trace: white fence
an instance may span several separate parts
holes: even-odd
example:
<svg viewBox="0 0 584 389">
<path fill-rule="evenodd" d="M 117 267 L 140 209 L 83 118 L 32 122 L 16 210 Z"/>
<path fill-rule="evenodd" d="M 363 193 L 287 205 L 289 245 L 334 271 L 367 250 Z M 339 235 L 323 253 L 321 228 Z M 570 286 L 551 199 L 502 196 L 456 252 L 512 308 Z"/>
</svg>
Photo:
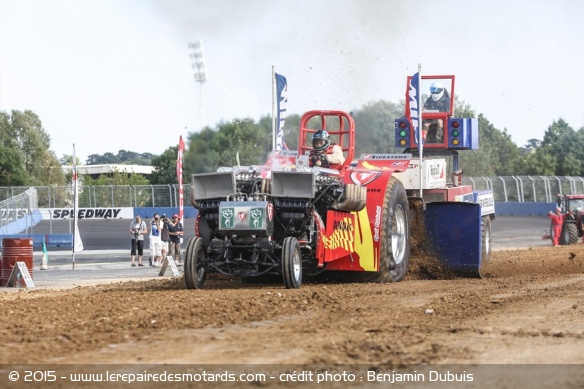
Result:
<svg viewBox="0 0 584 389">
<path fill-rule="evenodd" d="M 573 194 L 584 193 L 584 177 L 556 176 L 497 176 L 495 177 L 475 177 L 463 178 L 462 183 L 466 185 L 472 185 L 474 189 L 492 189 L 496 202 L 555 202 L 558 194 Z"/>
<path fill-rule="evenodd" d="M 19 229 L 25 229 L 29 228 L 32 221 L 28 218 L 34 211 L 38 209 L 38 200 L 36 188 L 27 187 L 20 191 L 16 194 L 0 201 L 0 233 L 10 233 L 7 229 L 10 224 L 19 221 L 21 222 L 19 226 L 13 227 Z"/>
</svg>

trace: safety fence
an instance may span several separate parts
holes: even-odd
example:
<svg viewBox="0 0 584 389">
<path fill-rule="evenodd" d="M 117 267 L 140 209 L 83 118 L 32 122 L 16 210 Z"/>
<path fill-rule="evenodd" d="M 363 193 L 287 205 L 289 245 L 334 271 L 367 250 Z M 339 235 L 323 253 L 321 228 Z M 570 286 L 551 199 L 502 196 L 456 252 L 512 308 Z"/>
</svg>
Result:
<svg viewBox="0 0 584 389">
<path fill-rule="evenodd" d="M 471 186 L 476 190 L 489 189 L 493 191 L 496 202 L 503 202 L 526 203 L 533 202 L 544 203 L 555 202 L 557 194 L 571 194 L 584 193 L 584 177 L 556 176 L 497 176 L 495 177 L 463 177 L 462 184 Z M 179 189 L 176 183 L 166 185 L 135 185 L 81 186 L 79 192 L 79 208 L 147 207 L 151 208 L 162 207 L 178 207 Z M 73 192 L 70 186 L 35 186 L 38 208 L 67 208 L 73 206 Z M 0 187 L 0 200 L 10 201 L 14 197 L 26 192 L 31 187 Z M 190 206 L 190 185 L 183 185 L 185 206 Z M 7 204 L 6 209 L 16 209 Z"/>
<path fill-rule="evenodd" d="M 489 189 L 493 191 L 496 202 L 555 202 L 558 194 L 584 194 L 584 177 L 560 176 L 497 176 L 495 177 L 467 177 L 463 178 L 462 183 L 466 185 L 472 185 L 473 189 Z"/>
<path fill-rule="evenodd" d="M 26 187 L 21 190 L 17 190 L 13 196 L 9 196 L 0 202 L 0 233 L 5 234 L 25 230 L 35 224 L 33 217 L 34 211 L 38 210 L 38 203 L 37 190 L 33 187 Z"/>
<path fill-rule="evenodd" d="M 177 207 L 179 195 L 178 185 L 119 185 L 97 186 L 85 186 L 81 185 L 78 194 L 78 207 L 83 208 L 111 208 L 134 207 Z M 73 192 L 70 186 L 38 186 L 33 188 L 38 192 L 38 208 L 66 208 L 73 207 Z M 9 199 L 25 191 L 30 187 L 0 187 L 0 199 Z M 184 185 L 184 199 L 190 199 L 190 185 Z"/>
</svg>

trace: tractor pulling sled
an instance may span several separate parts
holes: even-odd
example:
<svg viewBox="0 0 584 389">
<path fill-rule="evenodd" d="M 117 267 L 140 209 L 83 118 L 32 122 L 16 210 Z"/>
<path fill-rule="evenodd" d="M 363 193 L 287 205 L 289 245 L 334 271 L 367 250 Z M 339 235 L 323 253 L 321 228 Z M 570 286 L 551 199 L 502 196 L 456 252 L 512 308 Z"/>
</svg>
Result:
<svg viewBox="0 0 584 389">
<path fill-rule="evenodd" d="M 298 151 L 274 151 L 263 166 L 222 167 L 213 173 L 192 174 L 191 202 L 198 211 L 195 223 L 195 235 L 186 246 L 184 275 L 187 288 L 196 289 L 204 287 L 206 275 L 216 273 L 248 280 L 269 275 L 280 275 L 286 288 L 300 288 L 304 274 L 309 276 L 331 271 L 342 272 L 356 282 L 399 282 L 406 276 L 410 259 L 411 230 L 413 220 L 423 220 L 424 240 L 434 255 L 452 271 L 469 276 L 480 276 L 482 264 L 490 255 L 491 221 L 494 217 L 494 204 L 492 191 L 473 192 L 472 187 L 459 185 L 458 150 L 478 149 L 478 119 L 452 118 L 453 106 L 452 101 L 448 112 L 424 112 L 421 119 L 431 127 L 442 123 L 442 138 L 422 145 L 429 156 L 420 163 L 413 158 L 418 152 L 414 122 L 408 113 L 412 103 L 406 98 L 406 116 L 395 121 L 396 147 L 405 149 L 403 154 L 368 154 L 354 160 L 355 125 L 351 115 L 341 111 L 309 111 L 301 117 Z M 341 147 L 346 158 L 340 169 L 310 166 L 311 136 L 320 129 L 328 131 L 334 143 Z M 422 83 L 438 80 L 449 85 L 448 92 L 454 97 L 454 76 L 422 76 Z M 446 157 L 452 160 L 452 182 L 445 182 L 448 175 Z M 411 96 L 411 77 L 408 77 L 407 96 Z"/>
</svg>

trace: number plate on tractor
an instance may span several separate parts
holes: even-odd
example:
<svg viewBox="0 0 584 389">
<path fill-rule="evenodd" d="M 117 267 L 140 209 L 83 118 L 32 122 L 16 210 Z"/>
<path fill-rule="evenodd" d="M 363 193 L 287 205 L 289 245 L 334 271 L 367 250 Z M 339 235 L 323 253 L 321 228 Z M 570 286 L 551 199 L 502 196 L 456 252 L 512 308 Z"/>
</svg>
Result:
<svg viewBox="0 0 584 389">
<path fill-rule="evenodd" d="M 219 229 L 221 232 L 234 231 L 265 236 L 273 234 L 273 228 L 274 210 L 271 202 L 263 201 L 256 202 L 221 202 L 219 208 Z"/>
</svg>

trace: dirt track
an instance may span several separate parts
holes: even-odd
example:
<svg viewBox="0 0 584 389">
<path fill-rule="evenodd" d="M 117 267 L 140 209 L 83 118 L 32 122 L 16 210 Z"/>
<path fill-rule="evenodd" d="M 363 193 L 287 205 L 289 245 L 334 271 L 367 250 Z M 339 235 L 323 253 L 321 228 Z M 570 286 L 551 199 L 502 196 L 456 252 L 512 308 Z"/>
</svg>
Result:
<svg viewBox="0 0 584 389">
<path fill-rule="evenodd" d="M 565 247 L 548 247 L 494 252 L 484 279 L 465 279 L 429 280 L 413 274 L 398 284 L 304 284 L 300 290 L 285 290 L 281 284 L 251 286 L 224 279 L 208 279 L 205 290 L 186 290 L 181 278 L 82 287 L 66 290 L 22 290 L 12 293 L 0 293 L 0 308 L 4 318 L 0 325 L 0 364 L 15 363 L 214 364 L 346 364 L 396 366 L 421 364 L 584 364 L 584 244 Z M 584 377 L 574 377 L 580 385 Z"/>
</svg>

